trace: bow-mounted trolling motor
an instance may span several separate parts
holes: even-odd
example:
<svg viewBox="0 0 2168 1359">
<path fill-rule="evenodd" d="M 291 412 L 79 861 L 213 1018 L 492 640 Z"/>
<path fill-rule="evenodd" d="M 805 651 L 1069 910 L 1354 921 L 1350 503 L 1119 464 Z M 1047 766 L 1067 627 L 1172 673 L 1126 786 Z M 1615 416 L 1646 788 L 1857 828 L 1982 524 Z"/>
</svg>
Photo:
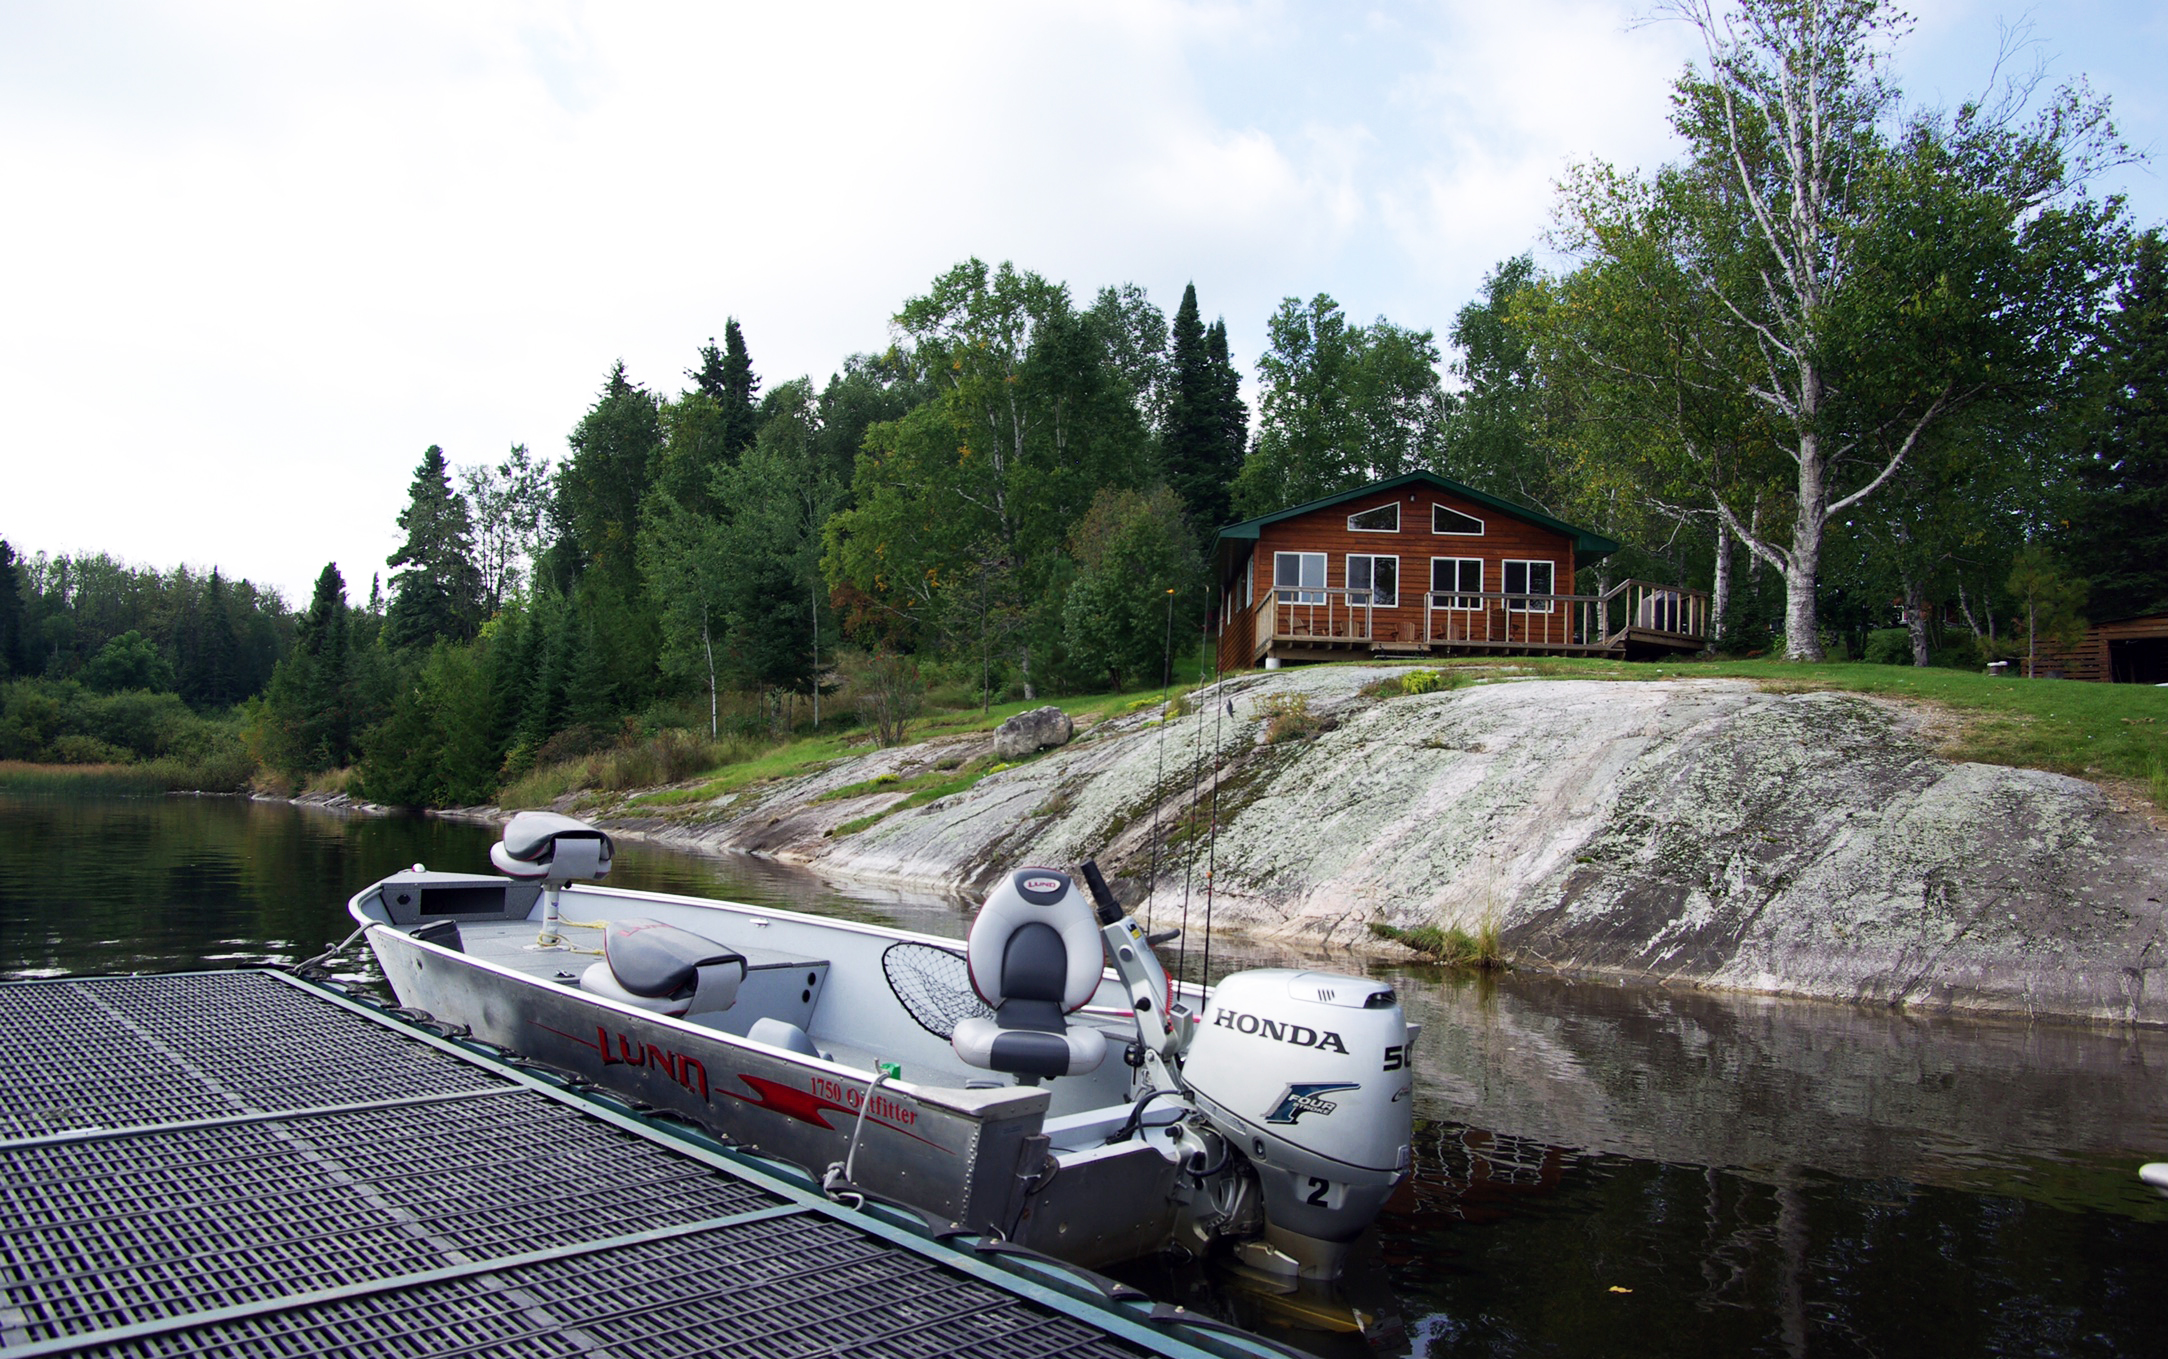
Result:
<svg viewBox="0 0 2168 1359">
<path fill-rule="evenodd" d="M 1188 1108 L 1167 1153 L 1186 1161 L 1200 1193 L 1199 1231 L 1206 1236 L 1239 1228 L 1241 1215 L 1212 1212 L 1208 1206 L 1242 1199 L 1238 1179 L 1254 1182 L 1263 1202 L 1262 1233 L 1236 1246 L 1242 1264 L 1273 1274 L 1315 1280 L 1337 1279 L 1349 1244 L 1368 1227 L 1411 1165 L 1412 1115 L 1411 1031 L 1393 987 L 1375 980 L 1302 970 L 1268 969 L 1232 973 L 1212 989 L 1202 1016 L 1181 1004 L 1144 931 L 1112 895 L 1095 863 L 1086 862 L 1078 873 L 1096 903 L 1106 955 L 1127 992 L 1138 1029 L 1130 1060 L 1138 1069 L 1139 1100 Z M 1066 876 L 1029 868 L 1011 876 L 1020 883 L 1036 874 L 1073 892 Z M 1003 884 L 988 901 L 987 912 L 1004 902 L 1013 884 Z"/>
</svg>

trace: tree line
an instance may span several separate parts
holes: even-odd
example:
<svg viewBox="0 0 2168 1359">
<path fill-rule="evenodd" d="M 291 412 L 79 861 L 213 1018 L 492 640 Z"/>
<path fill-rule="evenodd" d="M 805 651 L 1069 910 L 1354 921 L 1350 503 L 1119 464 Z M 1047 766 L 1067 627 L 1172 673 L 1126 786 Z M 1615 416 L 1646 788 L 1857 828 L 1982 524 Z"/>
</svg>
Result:
<svg viewBox="0 0 2168 1359">
<path fill-rule="evenodd" d="M 246 584 L 173 572 L 138 614 L 38 601 L 110 595 L 50 580 L 128 573 L 109 561 L 40 563 L 0 592 L 0 658 L 21 674 L 126 673 L 203 706 L 234 702 L 260 764 L 296 778 L 352 767 L 366 796 L 400 803 L 478 803 L 543 767 L 673 731 L 765 738 L 833 718 L 839 696 L 891 726 L 912 684 L 975 703 L 1158 681 L 1214 617 L 1205 558 L 1218 527 L 1421 466 L 1630 544 L 1575 583 L 1588 593 L 1628 574 L 1713 590 L 1719 648 L 1805 660 L 1878 649 L 1880 658 L 1976 665 L 2092 618 L 2168 610 L 2168 308 L 2163 242 L 2090 184 L 2128 156 L 2102 102 L 2021 82 L 1951 111 L 1908 109 L 1891 72 L 1902 17 L 1872 0 L 1679 0 L 1706 47 L 1673 87 L 1682 159 L 1646 174 L 1584 164 L 1560 185 L 1552 269 L 1526 254 L 1498 263 L 1446 333 L 1350 318 L 1330 295 L 1286 299 L 1268 320 L 1249 408 L 1223 321 L 1207 323 L 1192 285 L 1170 317 L 1134 284 L 1088 295 L 1011 263 L 960 262 L 894 310 L 888 347 L 848 358 L 832 376 L 764 383 L 735 319 L 666 392 L 613 365 L 555 461 L 516 445 L 498 463 L 458 466 L 432 446 L 414 471 L 387 586 L 358 604 L 329 565 L 300 615 Z"/>
</svg>

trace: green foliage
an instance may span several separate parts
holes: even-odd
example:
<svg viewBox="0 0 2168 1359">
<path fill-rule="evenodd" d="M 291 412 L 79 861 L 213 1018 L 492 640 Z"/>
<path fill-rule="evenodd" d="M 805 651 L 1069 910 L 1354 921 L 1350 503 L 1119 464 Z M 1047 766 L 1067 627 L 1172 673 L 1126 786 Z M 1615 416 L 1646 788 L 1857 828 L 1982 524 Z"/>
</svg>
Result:
<svg viewBox="0 0 2168 1359">
<path fill-rule="evenodd" d="M 353 643 L 353 621 L 345 597 L 345 583 L 335 564 L 327 564 L 316 582 L 310 606 L 297 625 L 294 648 L 275 670 L 256 714 L 257 743 L 267 767 L 296 774 L 344 766 L 353 760 L 356 737 L 374 714 L 364 706 L 364 687 L 357 682 L 361 669 Z"/>
<path fill-rule="evenodd" d="M 842 705 L 874 732 L 877 741 L 884 746 L 900 745 L 906 738 L 910 724 L 923 710 L 927 686 L 914 660 L 886 651 L 870 653 L 846 653 L 839 664 L 842 684 L 839 696 Z"/>
<path fill-rule="evenodd" d="M 1914 661 L 1910 631 L 1905 628 L 1876 629 L 1868 633 L 1862 659 L 1866 664 L 1909 665 Z"/>
<path fill-rule="evenodd" d="M 173 690 L 173 670 L 156 648 L 137 631 L 131 630 L 109 642 L 81 671 L 79 678 L 85 686 L 97 692 L 108 694 L 133 690 L 164 692 Z"/>
<path fill-rule="evenodd" d="M 1216 321 L 1209 332 L 1202 322 L 1193 283 L 1186 287 L 1174 320 L 1168 368 L 1167 398 L 1161 428 L 1162 465 L 1168 486 L 1179 496 L 1201 544 L 1208 547 L 1215 529 L 1233 520 L 1231 490 L 1247 449 L 1247 412 L 1239 398 L 1239 378 L 1229 362 L 1223 321 Z"/>
<path fill-rule="evenodd" d="M 194 713 L 174 694 L 132 689 L 100 694 L 72 680 L 19 679 L 0 683 L 0 760 L 39 765 L 95 766 L 126 765 L 147 785 L 229 792 L 246 786 L 255 768 L 236 718 L 207 718 Z"/>
<path fill-rule="evenodd" d="M 1195 641 L 1204 570 L 1177 496 L 1164 486 L 1149 493 L 1114 489 L 1102 490 L 1070 534 L 1069 551 L 1078 568 L 1064 605 L 1064 635 L 1071 668 L 1083 676 L 1103 676 L 1110 689 L 1161 681 L 1171 665 L 1174 651 L 1187 652 Z"/>
<path fill-rule="evenodd" d="M 1373 936 L 1401 944 L 1436 961 L 1451 966 L 1493 970 L 1507 966 L 1497 920 L 1493 917 L 1487 917 L 1473 934 L 1458 925 L 1442 930 L 1435 926 L 1422 926 L 1406 929 L 1372 921 L 1368 927 Z"/>
<path fill-rule="evenodd" d="M 1232 492 L 1234 514 L 1254 517 L 1383 478 L 1439 464 L 1451 405 L 1437 372 L 1440 356 L 1430 331 L 1406 331 L 1381 317 L 1370 326 L 1350 325 L 1335 300 L 1321 293 L 1308 304 L 1288 297 L 1268 323 L 1269 347 L 1258 363 L 1262 417 L 1256 443 L 1240 471 Z"/>
<path fill-rule="evenodd" d="M 493 468 L 486 465 L 462 466 L 460 473 L 474 534 L 474 557 L 482 618 L 493 617 L 522 589 L 529 569 L 541 551 L 543 521 L 549 505 L 549 459 L 533 459 L 523 443 L 511 447 L 506 459 Z"/>
<path fill-rule="evenodd" d="M 1456 689 L 1471 682 L 1471 676 L 1463 669 L 1408 669 L 1367 682 L 1359 692 L 1368 697 L 1385 698 L 1406 695 L 1417 695 Z"/>
<path fill-rule="evenodd" d="M 15 551 L 4 539 L 0 539 L 0 678 L 23 672 L 28 667 L 30 651 L 25 623 L 24 585 Z"/>
<path fill-rule="evenodd" d="M 1330 729 L 1330 722 L 1311 711 L 1306 693 L 1268 695 L 1253 706 L 1252 714 L 1266 720 L 1265 740 L 1267 744 L 1276 744 L 1291 740 L 1312 739 Z"/>
<path fill-rule="evenodd" d="M 2168 612 L 2168 247 L 2157 229 L 2140 239 L 2115 312 L 2105 326 L 2101 383 L 2107 391 L 2100 412 L 2087 433 L 2065 540 L 2073 568 L 2089 577 L 2095 614 L 2103 621 Z"/>
<path fill-rule="evenodd" d="M 2075 646 L 2083 636 L 2085 621 L 2081 613 L 2088 595 L 2088 584 L 2072 576 L 2065 565 L 2043 544 L 2030 544 L 2015 557 L 2006 587 L 2018 604 L 2027 639 L 2027 674 L 2033 674 L 2041 643 L 2064 648 Z"/>
<path fill-rule="evenodd" d="M 482 576 L 474 561 L 474 533 L 467 502 L 453 491 L 448 465 L 440 447 L 431 444 L 415 472 L 408 505 L 397 518 L 405 537 L 400 548 L 386 561 L 394 570 L 391 601 L 384 620 L 384 642 L 395 649 L 426 647 L 444 639 L 461 640 L 471 636 L 478 623 L 482 600 Z"/>
<path fill-rule="evenodd" d="M 280 596 L 246 581 L 227 580 L 215 569 L 206 576 L 184 567 L 165 572 L 133 566 L 106 554 L 22 558 L 7 549 L 0 570 L 0 672 L 61 678 L 78 675 L 112 640 L 132 630 L 153 645 L 173 675 L 170 683 L 193 709 L 224 709 L 261 690 L 288 642 L 293 622 Z"/>
<path fill-rule="evenodd" d="M 1806 7 L 1780 0 L 1742 0 L 1722 11 L 1688 10 L 1706 42 L 1707 62 L 1677 81 L 1673 123 L 1688 145 L 1685 159 L 1644 178 L 1592 164 L 1570 174 L 1560 211 L 1580 265 L 1526 312 L 1573 471 L 1591 494 L 1674 524 L 1717 524 L 1786 579 L 1786 653 L 1818 660 L 1826 539 L 1872 509 L 1910 584 L 1978 547 L 1941 510 L 1965 493 L 1966 465 L 1985 455 L 2018 456 L 2023 440 L 1968 444 L 1951 433 L 1970 414 L 2028 412 L 2013 422 L 2037 430 L 2075 396 L 2121 232 L 2119 203 L 2085 198 L 2081 175 L 2124 154 L 2102 107 L 2066 90 L 2024 126 L 1974 105 L 1898 123 L 1899 91 L 1886 72 L 1887 45 L 1903 18 L 1875 0 Z"/>
<path fill-rule="evenodd" d="M 895 323 L 913 346 L 914 362 L 938 380 L 937 394 L 901 418 L 869 427 L 854 477 L 855 504 L 828 521 L 824 570 L 878 637 L 897 644 L 941 640 L 958 652 L 977 653 L 983 702 L 991 703 L 995 661 L 1016 666 L 1028 695 L 1059 631 L 1064 537 L 1100 488 L 1140 486 L 1152 470 L 1150 441 L 1128 380 L 1111 359 L 1116 347 L 1101 318 L 1076 312 L 1064 287 L 1006 263 L 995 270 L 973 259 L 937 278 L 928 293 L 906 303 Z"/>
</svg>

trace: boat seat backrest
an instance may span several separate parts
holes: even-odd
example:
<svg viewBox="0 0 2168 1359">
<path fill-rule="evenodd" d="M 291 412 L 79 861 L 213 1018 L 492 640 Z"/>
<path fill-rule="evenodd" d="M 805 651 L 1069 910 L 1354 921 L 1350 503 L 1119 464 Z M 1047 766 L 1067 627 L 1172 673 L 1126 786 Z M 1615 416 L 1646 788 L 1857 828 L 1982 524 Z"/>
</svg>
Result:
<svg viewBox="0 0 2168 1359">
<path fill-rule="evenodd" d="M 960 1058 L 974 1067 L 1033 1076 L 1056 1076 L 1092 1070 L 1105 1058 L 1105 1039 L 1096 1028 L 1069 1024 L 1065 1016 L 1087 1003 L 1102 981 L 1103 949 L 1095 910 L 1065 874 L 1043 869 L 1024 869 L 1011 874 L 990 895 L 973 922 L 965 957 L 973 989 L 995 1012 L 957 1022 L 950 1042 Z"/>
<path fill-rule="evenodd" d="M 500 872 L 517 879 L 553 886 L 576 880 L 598 879 L 609 875 L 614 846 L 607 833 L 568 816 L 545 812 L 520 812 L 507 824 L 499 842 L 491 847 L 490 860 Z"/>
<path fill-rule="evenodd" d="M 645 1008 L 671 1014 L 704 1013 L 729 1009 L 746 975 L 746 959 L 733 949 L 679 927 L 652 920 L 635 918 L 609 922 L 604 932 L 604 960 L 588 968 L 581 980 L 581 989 Z"/>
</svg>

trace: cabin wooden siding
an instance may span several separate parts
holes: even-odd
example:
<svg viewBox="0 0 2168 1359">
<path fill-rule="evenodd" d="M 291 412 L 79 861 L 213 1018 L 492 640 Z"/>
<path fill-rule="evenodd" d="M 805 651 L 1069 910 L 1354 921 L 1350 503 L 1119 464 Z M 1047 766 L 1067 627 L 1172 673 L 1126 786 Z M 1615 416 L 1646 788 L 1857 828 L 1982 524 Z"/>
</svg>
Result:
<svg viewBox="0 0 2168 1359">
<path fill-rule="evenodd" d="M 1433 487 L 1417 486 L 1356 497 L 1303 515 L 1262 526 L 1246 566 L 1247 590 L 1242 574 L 1225 583 L 1231 599 L 1223 602 L 1218 661 L 1224 670 L 1257 666 L 1254 605 L 1272 591 L 1275 553 L 1308 552 L 1326 554 L 1325 589 L 1347 589 L 1347 558 L 1351 555 L 1396 556 L 1399 560 L 1398 604 L 1374 609 L 1375 637 L 1387 642 L 1403 635 L 1423 637 L 1432 558 L 1481 558 L 1484 590 L 1503 591 L 1504 561 L 1548 561 L 1554 566 L 1552 593 L 1571 593 L 1577 564 L 1572 537 Z M 1449 535 L 1432 533 L 1432 508 L 1435 503 L 1483 522 L 1481 535 Z M 1350 530 L 1349 517 L 1396 502 L 1401 506 L 1400 530 L 1392 532 Z M 1403 634 L 1402 623 L 1411 625 L 1413 634 Z"/>
<path fill-rule="evenodd" d="M 2112 682 L 2115 676 L 2111 647 L 2114 643 L 2148 641 L 2168 642 L 2168 615 L 2155 615 L 2087 626 L 2080 642 L 2068 649 L 2043 644 L 2032 663 L 2033 673 L 2042 678 L 2054 677 L 2095 682 Z M 2029 659 L 2022 655 L 2016 659 L 2018 672 L 2024 675 Z"/>
</svg>

